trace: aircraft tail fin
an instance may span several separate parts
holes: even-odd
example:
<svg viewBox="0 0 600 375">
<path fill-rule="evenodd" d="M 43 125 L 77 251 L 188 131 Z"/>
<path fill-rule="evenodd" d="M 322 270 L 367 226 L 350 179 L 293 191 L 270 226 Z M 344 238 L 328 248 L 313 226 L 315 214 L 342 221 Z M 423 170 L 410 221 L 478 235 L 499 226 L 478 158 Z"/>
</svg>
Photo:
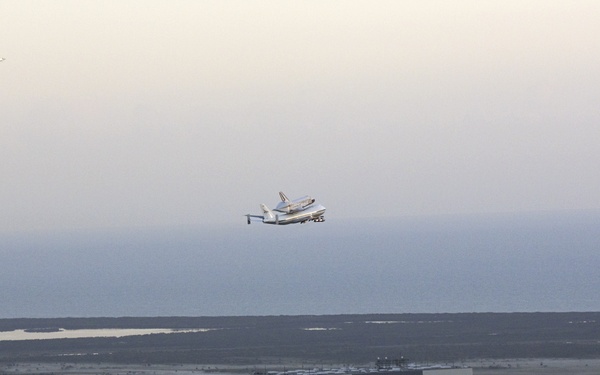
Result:
<svg viewBox="0 0 600 375">
<path fill-rule="evenodd" d="M 261 204 L 260 206 L 264 214 L 264 221 L 270 221 L 275 220 L 276 216 L 265 204 Z"/>
<path fill-rule="evenodd" d="M 285 194 L 281 191 L 279 193 L 280 197 L 283 202 L 290 202 L 290 201 Z"/>
</svg>

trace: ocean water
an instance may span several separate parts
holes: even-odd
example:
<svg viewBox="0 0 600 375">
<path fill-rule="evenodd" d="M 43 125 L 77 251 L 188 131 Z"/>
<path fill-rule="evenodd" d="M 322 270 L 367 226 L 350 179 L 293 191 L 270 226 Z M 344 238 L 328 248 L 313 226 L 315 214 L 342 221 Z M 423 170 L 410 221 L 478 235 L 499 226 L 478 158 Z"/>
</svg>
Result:
<svg viewBox="0 0 600 375">
<path fill-rule="evenodd" d="M 308 314 L 391 313 L 582 311 L 600 311 L 600 212 L 543 213 L 542 214 L 445 217 L 408 217 L 392 219 L 344 220 L 329 217 L 327 222 L 288 226 L 246 225 L 243 219 L 240 224 L 192 228 L 151 228 L 35 234 L 0 234 L 0 318 L 29 317 L 290 315 Z"/>
</svg>

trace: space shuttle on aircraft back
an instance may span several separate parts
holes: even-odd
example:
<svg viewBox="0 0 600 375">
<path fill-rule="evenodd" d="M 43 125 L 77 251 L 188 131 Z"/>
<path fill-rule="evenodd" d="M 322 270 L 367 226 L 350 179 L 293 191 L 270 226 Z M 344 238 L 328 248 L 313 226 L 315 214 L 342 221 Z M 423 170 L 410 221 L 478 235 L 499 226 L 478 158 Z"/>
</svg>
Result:
<svg viewBox="0 0 600 375">
<path fill-rule="evenodd" d="M 283 225 L 297 223 L 305 223 L 309 221 L 318 222 L 325 222 L 324 215 L 325 207 L 315 203 L 315 199 L 309 196 L 306 196 L 292 200 L 290 200 L 283 192 L 279 192 L 281 200 L 273 211 L 264 204 L 260 205 L 264 215 L 253 215 L 247 214 L 247 223 L 250 224 L 253 219 L 260 219 L 263 223 L 268 224 Z"/>
<path fill-rule="evenodd" d="M 279 192 L 281 200 L 277 205 L 274 210 L 279 212 L 286 213 L 290 213 L 302 211 L 315 202 L 315 199 L 309 196 L 305 196 L 300 198 L 295 199 L 291 202 L 283 192 Z"/>
</svg>

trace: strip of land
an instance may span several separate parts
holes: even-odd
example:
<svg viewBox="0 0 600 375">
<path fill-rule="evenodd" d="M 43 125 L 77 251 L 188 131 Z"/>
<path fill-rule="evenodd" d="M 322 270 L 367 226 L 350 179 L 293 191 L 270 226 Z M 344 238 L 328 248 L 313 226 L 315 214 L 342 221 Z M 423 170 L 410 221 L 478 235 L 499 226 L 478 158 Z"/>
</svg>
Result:
<svg viewBox="0 0 600 375">
<path fill-rule="evenodd" d="M 468 364 L 481 373 L 495 374 L 556 373 L 568 365 L 570 374 L 600 373 L 597 366 L 600 358 L 600 312 L 573 312 L 569 313 L 472 313 L 450 314 L 389 314 L 298 316 L 232 317 L 85 318 L 37 319 L 0 319 L 0 331 L 29 330 L 41 332 L 59 329 L 79 330 L 86 329 L 179 329 L 193 331 L 116 337 L 77 338 L 42 340 L 0 341 L 0 363 L 3 372 L 11 372 L 16 367 L 34 363 L 46 366 L 80 366 L 94 364 L 93 374 L 100 364 L 140 368 L 179 365 L 191 371 L 208 371 L 211 365 L 233 372 L 265 367 L 281 369 L 323 367 L 342 365 L 368 366 L 378 357 L 396 358 L 402 355 L 417 363 Z M 513 358 L 535 358 L 531 360 L 513 360 Z M 45 372 L 58 372 L 59 368 L 53 368 Z"/>
<path fill-rule="evenodd" d="M 30 363 L 0 363 L 0 374 L 75 374 L 98 375 L 170 375 L 174 374 L 181 375 L 231 375 L 250 374 L 254 371 L 253 367 L 213 365 L 200 366 L 191 364 L 164 364 L 160 365 L 142 364 L 88 363 Z M 463 364 L 472 368 L 475 375 L 539 375 L 546 374 L 551 375 L 555 374 L 584 375 L 596 375 L 600 373 L 600 359 L 514 359 L 492 360 L 483 359 L 475 361 L 468 361 Z M 275 370 L 284 371 L 284 369 L 272 368 Z"/>
</svg>

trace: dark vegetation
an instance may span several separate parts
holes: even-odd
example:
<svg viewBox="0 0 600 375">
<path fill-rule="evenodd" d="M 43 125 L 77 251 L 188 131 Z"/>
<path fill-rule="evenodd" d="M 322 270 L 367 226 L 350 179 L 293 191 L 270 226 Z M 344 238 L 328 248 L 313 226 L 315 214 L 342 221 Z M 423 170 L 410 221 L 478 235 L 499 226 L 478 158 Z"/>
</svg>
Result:
<svg viewBox="0 0 600 375">
<path fill-rule="evenodd" d="M 290 362 L 313 364 L 366 364 L 382 356 L 397 357 L 401 354 L 415 361 L 445 362 L 481 358 L 581 358 L 600 357 L 600 312 L 582 313 L 471 313 L 449 314 L 393 314 L 302 316 L 228 317 L 88 318 L 30 319 L 0 319 L 0 331 L 57 327 L 68 329 L 113 328 L 216 328 L 207 332 L 145 335 L 116 338 L 92 338 L 18 341 L 0 341 L 0 362 L 40 361 L 75 362 L 157 363 L 186 363 L 236 365 L 257 365 Z"/>
</svg>

